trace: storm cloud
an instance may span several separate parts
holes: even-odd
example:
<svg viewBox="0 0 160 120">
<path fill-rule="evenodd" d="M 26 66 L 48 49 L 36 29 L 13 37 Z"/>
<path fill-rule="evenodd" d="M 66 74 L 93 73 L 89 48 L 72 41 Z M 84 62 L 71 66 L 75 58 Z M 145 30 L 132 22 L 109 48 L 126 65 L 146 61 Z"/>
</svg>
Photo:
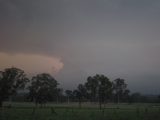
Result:
<svg viewBox="0 0 160 120">
<path fill-rule="evenodd" d="M 118 77 L 125 78 L 131 90 L 143 92 L 148 94 L 153 93 L 159 93 L 160 75 L 159 68 L 160 70 L 160 57 L 159 53 L 160 49 L 160 2 L 159 0 L 33 0 L 0 0 L 0 58 L 4 59 L 4 54 L 11 56 L 7 59 L 18 59 L 13 57 L 19 54 L 27 55 L 31 62 L 27 63 L 24 60 L 24 64 L 30 64 L 34 66 L 33 56 L 40 56 L 45 59 L 40 59 L 50 69 L 57 64 L 62 67 L 56 77 L 64 88 L 75 88 L 77 84 L 85 81 L 88 75 L 93 75 L 97 73 L 104 74 L 113 80 Z M 49 57 L 59 61 L 52 64 L 47 62 Z M 1 61 L 1 69 L 7 64 L 11 65 L 11 62 Z M 21 67 L 18 60 L 17 61 L 16 66 Z M 31 72 L 35 72 L 37 69 L 30 69 Z M 41 71 L 47 71 L 42 66 Z M 24 70 L 26 69 L 23 65 Z"/>
</svg>

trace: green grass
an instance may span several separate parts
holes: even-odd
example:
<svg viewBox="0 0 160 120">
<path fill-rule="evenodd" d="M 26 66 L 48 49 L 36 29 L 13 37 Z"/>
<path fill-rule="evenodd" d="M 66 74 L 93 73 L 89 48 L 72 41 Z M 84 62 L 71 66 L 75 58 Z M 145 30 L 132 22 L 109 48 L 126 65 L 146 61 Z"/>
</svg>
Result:
<svg viewBox="0 0 160 120">
<path fill-rule="evenodd" d="M 160 120 L 160 109 L 159 105 L 153 104 L 134 104 L 130 105 L 126 104 L 118 104 L 120 105 L 112 104 L 107 104 L 105 109 L 101 110 L 100 111 L 97 105 L 89 104 L 84 104 L 82 108 L 80 110 L 77 106 L 77 104 L 66 105 L 61 104 L 57 105 L 51 104 L 47 104 L 46 107 L 40 108 L 36 108 L 35 109 L 34 104 L 28 103 L 14 103 L 11 108 L 9 108 L 5 107 L 0 110 L 0 120 Z M 7 106 L 7 102 L 5 105 Z"/>
</svg>

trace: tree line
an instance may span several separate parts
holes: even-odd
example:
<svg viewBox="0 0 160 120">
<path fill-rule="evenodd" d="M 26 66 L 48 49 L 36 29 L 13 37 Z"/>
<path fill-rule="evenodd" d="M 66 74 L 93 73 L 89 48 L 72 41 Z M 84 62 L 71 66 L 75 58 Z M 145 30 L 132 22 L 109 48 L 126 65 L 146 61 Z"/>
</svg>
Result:
<svg viewBox="0 0 160 120">
<path fill-rule="evenodd" d="M 58 87 L 59 83 L 55 79 L 54 77 L 47 73 L 44 73 L 38 74 L 34 76 L 30 79 L 27 77 L 24 71 L 18 68 L 13 67 L 11 68 L 7 68 L 3 71 L 0 71 L 0 107 L 2 107 L 4 101 L 11 97 L 15 96 L 19 90 L 23 90 L 22 89 L 27 91 L 25 99 L 28 101 L 34 102 L 36 105 L 41 104 L 39 105 L 43 105 L 48 102 L 58 101 L 65 102 L 67 101 L 68 103 L 73 102 L 78 102 L 80 107 L 83 102 L 99 103 L 99 106 L 101 110 L 102 106 L 109 102 L 113 102 L 117 103 L 122 102 L 133 102 L 139 97 L 141 97 L 141 95 L 137 93 L 131 94 L 124 79 L 118 78 L 112 81 L 107 77 L 106 76 L 101 74 L 97 74 L 94 76 L 89 76 L 84 84 L 79 84 L 75 90 L 67 90 L 63 91 L 63 89 Z"/>
</svg>

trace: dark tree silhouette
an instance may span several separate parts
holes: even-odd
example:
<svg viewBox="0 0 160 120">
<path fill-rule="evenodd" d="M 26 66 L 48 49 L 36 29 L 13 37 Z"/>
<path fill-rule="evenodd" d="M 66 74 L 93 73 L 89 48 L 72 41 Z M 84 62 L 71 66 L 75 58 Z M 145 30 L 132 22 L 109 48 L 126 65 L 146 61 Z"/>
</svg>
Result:
<svg viewBox="0 0 160 120">
<path fill-rule="evenodd" d="M 98 79 L 97 81 L 96 76 L 92 77 L 90 75 L 87 79 L 87 82 L 85 84 L 86 87 L 90 98 L 91 100 L 91 102 L 95 102 L 96 101 L 96 97 L 98 89 Z"/>
<path fill-rule="evenodd" d="M 77 88 L 78 89 L 73 91 L 74 96 L 78 99 L 79 104 L 79 108 L 81 108 L 81 105 L 84 98 L 86 98 L 87 92 L 87 91 L 84 85 L 80 84 L 79 84 Z"/>
<path fill-rule="evenodd" d="M 130 97 L 130 101 L 128 102 L 132 103 L 137 102 L 143 102 L 141 101 L 145 102 L 143 94 L 142 96 L 141 93 L 137 92 L 136 93 L 132 93 Z"/>
<path fill-rule="evenodd" d="M 52 97 L 56 97 L 56 101 L 57 103 L 61 102 L 61 101 L 63 94 L 63 89 L 61 88 L 56 88 L 55 92 L 56 94 L 55 93 L 56 96 L 53 95 Z M 51 99 L 54 100 L 54 98 Z M 54 92 L 54 91 L 53 90 L 53 92 Z"/>
<path fill-rule="evenodd" d="M 97 79 L 99 84 L 98 85 L 98 89 L 99 87 L 98 91 L 99 101 L 99 106 L 101 110 L 102 107 L 102 102 L 105 106 L 106 99 L 107 101 L 110 97 L 112 93 L 112 83 L 106 76 L 102 75 L 96 75 L 96 79 Z"/>
<path fill-rule="evenodd" d="M 3 71 L 0 72 L 0 107 L 2 107 L 2 105 L 3 101 L 11 95 L 16 94 L 18 89 L 23 89 L 25 86 L 26 82 L 28 82 L 28 77 L 27 79 L 26 75 L 23 70 L 20 70 L 22 69 L 11 67 L 13 68 L 8 68 Z"/>
<path fill-rule="evenodd" d="M 76 89 L 76 90 L 73 91 L 73 94 L 76 99 L 78 99 L 79 104 L 79 108 L 81 108 L 81 101 L 82 97 L 80 92 Z"/>
<path fill-rule="evenodd" d="M 117 103 L 119 103 L 127 87 L 127 84 L 126 84 L 124 79 L 123 79 L 117 78 L 119 79 L 115 79 L 113 82 L 113 88 L 117 99 Z"/>
<path fill-rule="evenodd" d="M 77 100 L 79 103 L 79 107 L 81 107 L 82 102 L 88 100 L 86 101 L 90 100 L 92 102 L 99 102 L 99 106 L 101 110 L 103 104 L 104 104 L 116 96 L 117 104 L 121 101 L 126 102 L 130 102 L 135 101 L 136 96 L 139 96 L 136 94 L 130 95 L 130 91 L 127 88 L 127 84 L 126 84 L 124 79 L 120 79 L 120 78 L 117 79 L 112 82 L 104 75 L 97 74 L 94 76 L 90 76 L 87 78 L 87 82 L 83 85 L 84 84 L 79 84 L 76 90 L 72 91 L 71 90 L 67 90 L 65 91 L 66 95 L 65 97 L 63 94 L 63 89 L 57 88 L 58 83 L 57 82 L 52 76 L 46 73 L 42 73 L 32 77 L 30 84 L 29 88 L 28 86 L 29 92 L 29 98 L 37 104 L 44 104 L 49 101 L 57 101 L 57 102 L 66 100 L 66 96 L 67 97 L 68 104 L 72 98 L 72 100 Z M 7 99 L 8 97 L 13 95 L 17 93 L 17 89 L 18 90 L 25 87 L 26 83 L 29 81 L 25 74 L 23 70 L 16 68 L 8 68 L 3 71 L 0 71 L 0 108 L 2 105 L 3 101 Z"/>
<path fill-rule="evenodd" d="M 40 104 L 45 104 L 45 103 L 53 98 L 53 96 L 56 96 L 57 90 L 57 86 L 58 84 L 56 80 L 50 75 L 46 73 L 41 73 L 43 74 L 39 74 L 33 77 L 31 81 L 31 86 L 29 86 L 29 97 L 37 104 L 35 105 Z"/>
<path fill-rule="evenodd" d="M 65 93 L 67 97 L 67 99 L 68 105 L 70 103 L 70 99 L 73 97 L 73 93 L 72 90 L 66 90 Z"/>
<path fill-rule="evenodd" d="M 126 89 L 127 90 L 124 90 L 122 98 L 123 100 L 123 102 L 129 102 L 130 96 L 130 90 Z"/>
<path fill-rule="evenodd" d="M 97 74 L 95 76 L 91 77 L 92 76 L 88 77 L 86 84 L 85 82 L 86 89 L 87 87 L 87 92 L 90 96 L 91 102 L 96 101 L 96 98 L 98 98 L 99 104 L 100 110 L 102 106 L 102 104 L 103 102 L 105 106 L 106 100 L 107 100 L 111 97 L 112 93 L 112 83 L 106 76 Z"/>
<path fill-rule="evenodd" d="M 157 96 L 158 100 L 157 102 L 160 103 L 160 95 Z"/>
</svg>

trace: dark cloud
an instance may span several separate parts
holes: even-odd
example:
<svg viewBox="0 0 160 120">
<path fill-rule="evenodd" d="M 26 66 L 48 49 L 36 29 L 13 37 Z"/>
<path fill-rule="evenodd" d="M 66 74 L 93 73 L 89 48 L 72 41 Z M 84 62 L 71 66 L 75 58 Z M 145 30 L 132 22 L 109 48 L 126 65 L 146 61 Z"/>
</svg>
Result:
<svg viewBox="0 0 160 120">
<path fill-rule="evenodd" d="M 0 0 L 0 52 L 9 53 L 17 53 L 38 54 L 46 56 L 54 56 L 61 57 L 64 64 L 64 68 L 60 73 L 58 77 L 66 87 L 74 86 L 74 81 L 80 81 L 87 76 L 97 73 L 103 73 L 108 75 L 127 78 L 130 83 L 133 83 L 132 88 L 138 84 L 139 80 L 143 78 L 141 85 L 146 84 L 145 90 L 148 84 L 145 82 L 150 80 L 140 75 L 153 76 L 156 85 L 157 80 L 160 79 L 159 72 L 160 57 L 158 54 L 160 46 L 160 33 L 159 35 L 160 27 L 160 0 L 84 0 Z M 136 87 L 137 90 L 141 88 Z"/>
</svg>

